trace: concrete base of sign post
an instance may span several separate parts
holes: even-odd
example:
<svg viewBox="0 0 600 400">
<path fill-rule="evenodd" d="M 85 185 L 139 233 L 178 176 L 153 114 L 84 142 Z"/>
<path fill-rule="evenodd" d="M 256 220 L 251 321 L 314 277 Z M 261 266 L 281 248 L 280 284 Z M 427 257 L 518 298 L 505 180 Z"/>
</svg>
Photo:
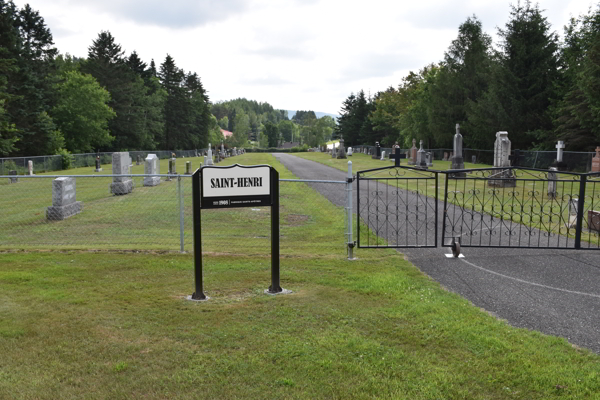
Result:
<svg viewBox="0 0 600 400">
<path fill-rule="evenodd" d="M 210 297 L 207 296 L 206 295 L 204 299 L 196 299 L 192 298 L 192 295 L 188 295 L 187 297 L 186 295 L 186 300 L 197 302 L 204 302 L 210 300 Z"/>
<path fill-rule="evenodd" d="M 264 292 L 265 294 L 272 295 L 276 295 L 289 294 L 294 293 L 290 290 L 289 290 L 282 288 L 282 291 L 280 292 L 270 292 L 269 289 L 265 289 Z"/>
</svg>

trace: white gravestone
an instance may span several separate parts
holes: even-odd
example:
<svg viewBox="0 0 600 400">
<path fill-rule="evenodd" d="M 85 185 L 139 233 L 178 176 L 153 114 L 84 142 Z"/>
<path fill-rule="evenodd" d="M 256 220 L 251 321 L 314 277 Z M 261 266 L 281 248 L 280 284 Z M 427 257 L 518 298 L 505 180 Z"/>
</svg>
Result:
<svg viewBox="0 0 600 400">
<path fill-rule="evenodd" d="M 426 156 L 425 152 L 423 148 L 423 140 L 420 140 L 420 148 L 417 152 L 417 158 L 416 156 L 417 161 L 416 165 L 420 168 L 425 168 L 427 167 L 426 160 Z"/>
<path fill-rule="evenodd" d="M 426 155 L 426 163 L 427 167 L 432 167 L 433 165 L 433 154 L 431 152 L 427 152 Z"/>
<path fill-rule="evenodd" d="M 496 140 L 494 146 L 494 167 L 510 167 L 511 142 L 508 138 L 508 133 L 504 131 L 496 132 Z M 488 180 L 488 185 L 498 187 L 516 187 L 516 182 L 512 170 L 504 170 L 500 171 L 495 171 L 488 177 L 493 178 L 502 178 L 502 180 L 498 180 L 492 179 Z"/>
<path fill-rule="evenodd" d="M 550 171 L 548 174 L 548 186 L 547 190 L 548 198 L 551 199 L 555 199 L 557 195 L 557 176 L 556 172 L 558 169 L 553 167 L 549 167 Z"/>
<path fill-rule="evenodd" d="M 130 174 L 130 163 L 131 159 L 128 152 L 116 152 L 112 154 L 112 175 L 118 175 L 113 177 L 113 182 L 111 185 L 111 193 L 118 195 L 124 195 L 132 192 L 133 188 L 133 181 L 130 176 L 124 176 Z"/>
<path fill-rule="evenodd" d="M 557 162 L 559 162 L 559 163 L 563 161 L 563 150 L 565 147 L 564 142 L 562 141 L 558 141 L 557 145 L 555 146 L 557 149 Z"/>
<path fill-rule="evenodd" d="M 160 165 L 158 157 L 154 154 L 148 154 L 145 160 L 145 174 L 148 175 L 160 174 Z M 144 177 L 143 184 L 145 186 L 156 186 L 160 184 L 160 177 L 156 176 L 149 177 Z"/>
<path fill-rule="evenodd" d="M 508 132 L 501 131 L 496 133 L 496 140 L 494 146 L 494 167 L 509 167 L 510 165 L 509 155 L 511 154 L 511 142 L 508 138 Z"/>
<path fill-rule="evenodd" d="M 52 206 L 48 207 L 46 214 L 48 220 L 53 221 L 63 220 L 81 212 L 82 208 L 82 204 L 80 201 L 76 201 L 76 189 L 75 178 L 67 177 L 59 177 L 53 181 L 52 194 Z"/>
<path fill-rule="evenodd" d="M 30 160 L 28 162 L 28 174 L 29 176 L 33 176 L 34 175 L 33 172 L 33 162 L 34 161 Z"/>
<path fill-rule="evenodd" d="M 211 146 L 210 142 L 208 148 L 207 156 L 206 160 L 205 165 L 214 165 L 213 162 Z"/>
<path fill-rule="evenodd" d="M 453 143 L 453 155 L 451 159 L 452 163 L 450 169 L 459 170 L 465 169 L 463 156 L 462 154 L 463 142 L 463 138 L 460 132 L 460 125 L 456 123 L 456 132 L 454 136 Z M 466 173 L 462 172 L 452 174 L 456 177 L 458 176 L 462 177 L 466 176 Z"/>
<path fill-rule="evenodd" d="M 381 156 L 380 160 L 383 161 L 385 160 L 386 152 L 384 151 L 381 152 Z"/>
<path fill-rule="evenodd" d="M 352 156 L 353 151 L 352 147 L 348 147 L 347 157 L 348 156 Z"/>
</svg>

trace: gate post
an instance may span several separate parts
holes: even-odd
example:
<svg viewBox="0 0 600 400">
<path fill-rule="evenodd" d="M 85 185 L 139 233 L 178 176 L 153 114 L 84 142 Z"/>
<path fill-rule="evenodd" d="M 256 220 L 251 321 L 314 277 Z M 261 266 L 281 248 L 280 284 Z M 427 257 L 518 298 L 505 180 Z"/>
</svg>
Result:
<svg viewBox="0 0 600 400">
<path fill-rule="evenodd" d="M 352 161 L 348 161 L 348 170 L 346 187 L 347 213 L 347 240 L 348 256 L 348 260 L 354 260 L 353 251 L 354 244 L 353 239 L 352 212 L 353 204 L 352 200 L 353 190 L 352 184 L 353 180 L 352 173 Z"/>
<path fill-rule="evenodd" d="M 585 175 L 581 175 L 580 186 L 579 191 L 579 195 L 577 207 L 576 235 L 575 238 L 575 249 L 581 249 L 581 236 L 583 228 L 583 219 L 584 209 L 585 191 L 587 176 Z"/>
</svg>

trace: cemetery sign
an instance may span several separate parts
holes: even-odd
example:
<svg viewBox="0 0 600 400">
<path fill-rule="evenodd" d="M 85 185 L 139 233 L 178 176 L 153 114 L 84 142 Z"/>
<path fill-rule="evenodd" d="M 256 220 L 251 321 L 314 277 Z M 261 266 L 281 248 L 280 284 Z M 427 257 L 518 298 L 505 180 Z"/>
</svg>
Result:
<svg viewBox="0 0 600 400">
<path fill-rule="evenodd" d="M 221 167 L 210 165 L 196 170 L 192 176 L 193 198 L 195 287 L 195 291 L 190 298 L 194 300 L 207 300 L 203 290 L 201 215 L 202 209 L 271 206 L 271 286 L 265 291 L 270 294 L 290 293 L 280 287 L 279 216 L 279 173 L 269 165 L 243 166 L 236 164 L 231 166 Z"/>
<path fill-rule="evenodd" d="M 236 164 L 230 167 L 206 167 L 202 169 L 201 180 L 201 208 L 253 207 L 260 206 L 271 206 L 271 185 L 270 181 L 271 167 L 266 165 L 252 166 L 242 166 Z"/>
</svg>

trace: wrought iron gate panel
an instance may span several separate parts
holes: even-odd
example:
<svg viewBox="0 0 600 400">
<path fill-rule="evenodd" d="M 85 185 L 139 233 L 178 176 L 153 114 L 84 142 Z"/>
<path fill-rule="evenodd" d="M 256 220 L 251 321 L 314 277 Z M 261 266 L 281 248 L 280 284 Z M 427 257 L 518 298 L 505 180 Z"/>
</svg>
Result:
<svg viewBox="0 0 600 400">
<path fill-rule="evenodd" d="M 357 245 L 361 248 L 380 248 L 437 247 L 438 172 L 399 166 L 393 166 L 357 172 L 357 179 Z M 367 229 L 361 229 L 361 220 L 366 223 Z"/>
<path fill-rule="evenodd" d="M 583 208 L 581 242 L 581 249 L 600 249 L 600 174 L 599 173 L 586 175 L 585 191 L 583 203 Z"/>
<path fill-rule="evenodd" d="M 593 230 L 596 219 L 592 218 L 590 222 L 582 221 L 583 213 L 600 207 L 600 180 L 596 179 L 586 182 L 586 174 L 519 168 L 510 168 L 465 170 L 460 174 L 448 174 L 445 185 L 444 212 L 442 231 L 442 246 L 451 247 L 453 238 L 459 238 L 460 247 L 556 248 L 599 248 L 600 244 L 597 231 Z M 586 242 L 581 246 L 582 239 Z"/>
</svg>

